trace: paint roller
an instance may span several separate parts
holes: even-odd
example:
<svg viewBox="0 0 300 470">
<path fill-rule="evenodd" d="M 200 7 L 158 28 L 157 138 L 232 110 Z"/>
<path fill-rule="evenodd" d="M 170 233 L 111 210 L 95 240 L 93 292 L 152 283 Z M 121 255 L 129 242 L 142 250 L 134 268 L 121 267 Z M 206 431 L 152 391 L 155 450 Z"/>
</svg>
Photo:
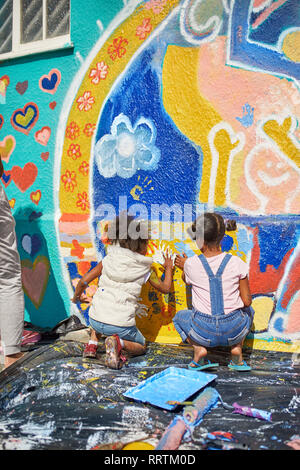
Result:
<svg viewBox="0 0 300 470">
<path fill-rule="evenodd" d="M 177 415 L 171 422 L 166 430 L 163 434 L 155 450 L 177 450 L 181 442 L 184 437 L 189 437 L 194 427 L 200 424 L 205 414 L 209 412 L 217 403 L 219 398 L 218 392 L 213 387 L 206 387 L 189 406 L 185 406 L 182 415 Z"/>
<path fill-rule="evenodd" d="M 272 421 L 272 417 L 271 413 L 264 410 L 257 409 L 252 407 L 242 406 L 237 403 L 236 402 L 231 405 L 228 404 L 223 401 L 220 395 L 219 394 L 220 401 L 223 407 L 228 410 L 232 411 L 234 413 L 243 415 L 256 418 L 267 421 L 271 422 Z"/>
</svg>

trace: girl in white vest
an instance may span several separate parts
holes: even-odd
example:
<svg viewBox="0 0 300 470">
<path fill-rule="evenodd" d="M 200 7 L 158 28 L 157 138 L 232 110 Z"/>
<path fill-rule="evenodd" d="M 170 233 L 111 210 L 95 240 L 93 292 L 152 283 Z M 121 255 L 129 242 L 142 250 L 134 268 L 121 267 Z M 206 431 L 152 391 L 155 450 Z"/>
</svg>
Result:
<svg viewBox="0 0 300 470">
<path fill-rule="evenodd" d="M 171 289 L 173 273 L 173 263 L 171 257 L 166 253 L 164 266 L 165 270 L 165 276 L 163 281 L 151 274 L 152 257 L 146 256 L 148 241 L 148 227 L 132 217 L 122 212 L 109 228 L 107 254 L 97 266 L 82 277 L 76 287 L 74 295 L 73 302 L 84 301 L 86 297 L 84 291 L 90 282 L 99 277 L 98 288 L 92 300 L 89 312 L 90 325 L 93 329 L 90 340 L 84 351 L 83 356 L 95 358 L 97 353 L 98 339 L 101 335 L 107 336 L 105 341 L 106 353 L 105 363 L 109 368 L 120 369 L 126 360 L 122 352 L 122 349 L 135 356 L 144 354 L 146 350 L 145 338 L 136 326 L 135 316 L 139 314 L 141 307 L 139 303 L 142 286 L 149 281 L 152 286 L 163 293 L 168 293 Z"/>
</svg>

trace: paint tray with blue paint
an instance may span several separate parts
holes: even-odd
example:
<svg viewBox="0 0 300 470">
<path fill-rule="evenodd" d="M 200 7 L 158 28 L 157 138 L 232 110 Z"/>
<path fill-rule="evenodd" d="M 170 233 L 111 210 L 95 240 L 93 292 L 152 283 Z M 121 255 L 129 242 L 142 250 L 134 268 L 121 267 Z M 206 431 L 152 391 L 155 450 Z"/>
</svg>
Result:
<svg viewBox="0 0 300 470">
<path fill-rule="evenodd" d="M 136 386 L 129 389 L 123 394 L 126 398 L 130 398 L 137 401 L 150 404 L 168 410 L 172 410 L 178 405 L 174 404 L 168 404 L 167 401 L 174 401 L 183 402 L 211 382 L 217 378 L 217 375 L 175 367 L 170 367 L 159 373 L 156 374 L 141 382 Z"/>
</svg>

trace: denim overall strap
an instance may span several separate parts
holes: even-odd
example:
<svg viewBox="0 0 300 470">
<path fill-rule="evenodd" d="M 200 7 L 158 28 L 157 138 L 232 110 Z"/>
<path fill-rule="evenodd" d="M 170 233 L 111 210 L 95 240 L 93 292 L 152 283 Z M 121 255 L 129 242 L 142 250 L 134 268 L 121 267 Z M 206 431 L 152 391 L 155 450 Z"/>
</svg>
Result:
<svg viewBox="0 0 300 470">
<path fill-rule="evenodd" d="M 226 266 L 230 259 L 232 255 L 226 254 L 219 267 L 215 276 L 208 262 L 203 254 L 198 257 L 202 263 L 205 270 L 209 278 L 210 292 L 210 296 L 212 315 L 217 315 L 225 313 L 224 312 L 223 288 L 222 287 L 222 275 Z"/>
</svg>

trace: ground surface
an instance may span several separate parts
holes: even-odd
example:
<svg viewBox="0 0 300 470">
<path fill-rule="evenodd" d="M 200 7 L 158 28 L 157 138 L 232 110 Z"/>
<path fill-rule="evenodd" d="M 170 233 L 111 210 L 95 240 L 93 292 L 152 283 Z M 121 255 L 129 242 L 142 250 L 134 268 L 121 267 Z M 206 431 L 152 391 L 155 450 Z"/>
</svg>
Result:
<svg viewBox="0 0 300 470">
<path fill-rule="evenodd" d="M 54 449 L 87 450 L 117 443 L 120 448 L 126 443 L 140 439 L 156 447 L 163 433 L 176 414 L 182 414 L 183 406 L 170 411 L 126 399 L 123 395 L 128 389 L 145 379 L 171 366 L 186 368 L 191 358 L 191 349 L 187 346 L 162 345 L 154 343 L 149 344 L 146 356 L 130 359 L 128 366 L 118 371 L 107 369 L 104 364 L 104 349 L 102 344 L 97 360 L 82 360 L 84 344 L 79 341 L 65 341 L 58 339 L 28 352 L 25 357 L 9 368 L 0 372 L 0 449 Z M 192 438 L 189 442 L 182 442 L 178 449 L 203 449 L 203 440 L 207 433 L 220 431 L 232 433 L 240 443 L 246 444 L 251 450 L 262 449 L 293 449 L 286 443 L 300 439 L 300 364 L 289 354 L 265 351 L 245 350 L 245 360 L 253 367 L 251 372 L 238 373 L 228 369 L 228 351 L 220 349 L 212 352 L 209 359 L 220 364 L 217 370 L 205 372 L 216 373 L 217 379 L 211 384 L 228 404 L 235 402 L 272 412 L 272 423 L 233 413 L 219 405 L 204 416 L 203 421 L 194 430 Z"/>
</svg>

